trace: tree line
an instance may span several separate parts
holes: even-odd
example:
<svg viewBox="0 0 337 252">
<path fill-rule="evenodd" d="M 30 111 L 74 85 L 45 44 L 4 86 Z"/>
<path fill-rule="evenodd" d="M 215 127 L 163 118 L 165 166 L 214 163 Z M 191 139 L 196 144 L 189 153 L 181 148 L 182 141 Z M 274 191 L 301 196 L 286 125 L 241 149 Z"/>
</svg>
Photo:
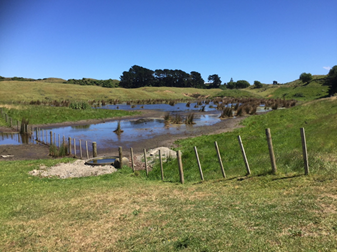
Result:
<svg viewBox="0 0 337 252">
<path fill-rule="evenodd" d="M 120 81 L 119 86 L 125 88 L 137 88 L 145 86 L 154 86 L 161 87 L 159 86 L 176 87 L 187 87 L 204 88 L 205 86 L 204 81 L 199 72 L 193 71 L 191 73 L 187 73 L 181 70 L 159 69 L 154 71 L 137 65 L 133 65 L 128 71 L 124 71 L 120 77 Z"/>
</svg>

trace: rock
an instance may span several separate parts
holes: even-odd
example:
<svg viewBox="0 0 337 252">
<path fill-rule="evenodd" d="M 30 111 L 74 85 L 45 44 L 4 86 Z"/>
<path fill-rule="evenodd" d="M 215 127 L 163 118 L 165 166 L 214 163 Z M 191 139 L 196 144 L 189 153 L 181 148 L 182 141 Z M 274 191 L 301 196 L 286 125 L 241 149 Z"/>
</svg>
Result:
<svg viewBox="0 0 337 252">
<path fill-rule="evenodd" d="M 119 158 L 116 158 L 114 162 L 114 165 L 112 165 L 116 168 L 122 168 L 122 166 L 129 166 L 129 159 L 125 157 L 123 157 L 122 160 L 122 165 L 121 167 Z"/>
</svg>

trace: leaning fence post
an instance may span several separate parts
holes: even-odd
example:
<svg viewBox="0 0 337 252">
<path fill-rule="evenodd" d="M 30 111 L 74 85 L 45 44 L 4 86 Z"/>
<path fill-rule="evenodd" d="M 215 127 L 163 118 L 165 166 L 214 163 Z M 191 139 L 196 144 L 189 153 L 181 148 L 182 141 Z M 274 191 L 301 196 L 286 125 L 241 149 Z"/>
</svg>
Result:
<svg viewBox="0 0 337 252">
<path fill-rule="evenodd" d="M 199 168 L 199 172 L 200 174 L 201 180 L 204 180 L 203 172 L 202 169 L 201 164 L 200 162 L 198 153 L 197 148 L 198 147 L 194 146 L 195 156 L 196 154 L 197 163 Z"/>
<path fill-rule="evenodd" d="M 307 147 L 306 143 L 305 130 L 304 128 L 300 128 L 302 143 L 303 157 L 304 161 L 304 165 L 305 175 L 308 175 L 309 173 L 309 167 L 308 160 Z"/>
<path fill-rule="evenodd" d="M 134 173 L 134 160 L 133 153 L 133 149 L 131 146 L 130 150 L 130 154 L 131 162 L 132 170 Z"/>
<path fill-rule="evenodd" d="M 69 155 L 72 155 L 71 146 L 71 137 L 68 137 L 68 149 Z"/>
<path fill-rule="evenodd" d="M 92 143 L 93 151 L 93 157 L 97 157 L 97 146 L 96 142 L 94 142 Z"/>
<path fill-rule="evenodd" d="M 163 165 L 162 158 L 161 149 L 159 149 L 159 157 L 161 172 L 161 176 L 163 182 L 164 180 L 164 176 Z"/>
<path fill-rule="evenodd" d="M 226 178 L 226 176 L 223 165 L 220 153 L 217 142 L 215 140 L 214 144 L 215 142 L 215 147 L 216 149 L 219 162 L 223 177 Z"/>
<path fill-rule="evenodd" d="M 273 148 L 271 135 L 270 130 L 268 127 L 266 130 L 266 134 L 267 138 L 269 151 L 272 167 L 272 173 L 275 174 L 276 174 L 277 170 L 275 157 Z"/>
<path fill-rule="evenodd" d="M 240 136 L 239 134 L 238 139 L 240 146 L 243 157 L 245 164 L 247 172 L 247 175 L 250 175 L 251 173 L 248 161 L 246 155 L 245 150 Z"/>
<path fill-rule="evenodd" d="M 184 184 L 184 178 L 183 167 L 181 153 L 180 151 L 177 151 L 177 157 L 179 170 L 180 180 L 181 184 Z"/>
<path fill-rule="evenodd" d="M 146 174 L 148 177 L 148 173 L 147 160 L 146 153 L 146 149 L 144 149 L 144 158 L 145 164 Z"/>
</svg>

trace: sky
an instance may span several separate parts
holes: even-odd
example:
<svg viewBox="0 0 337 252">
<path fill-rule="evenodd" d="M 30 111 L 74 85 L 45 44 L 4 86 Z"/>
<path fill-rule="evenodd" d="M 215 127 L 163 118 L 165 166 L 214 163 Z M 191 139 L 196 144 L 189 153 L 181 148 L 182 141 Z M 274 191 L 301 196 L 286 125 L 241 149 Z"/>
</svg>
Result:
<svg viewBox="0 0 337 252">
<path fill-rule="evenodd" d="M 271 83 L 275 80 L 282 84 L 299 78 L 300 74 L 304 72 L 316 75 L 327 74 L 330 68 L 337 64 L 337 0 L 180 0 L 21 0 L 0 0 L 0 76 L 9 77 L 43 78 L 54 77 L 66 79 L 92 78 L 97 79 L 119 79 L 123 72 L 128 70 L 135 64 L 152 70 L 161 69 L 179 69 L 189 73 L 193 71 L 199 72 L 206 82 L 209 75 L 218 74 L 223 82 L 242 80 L 247 80 L 251 85 L 256 80 L 265 83 Z"/>
</svg>

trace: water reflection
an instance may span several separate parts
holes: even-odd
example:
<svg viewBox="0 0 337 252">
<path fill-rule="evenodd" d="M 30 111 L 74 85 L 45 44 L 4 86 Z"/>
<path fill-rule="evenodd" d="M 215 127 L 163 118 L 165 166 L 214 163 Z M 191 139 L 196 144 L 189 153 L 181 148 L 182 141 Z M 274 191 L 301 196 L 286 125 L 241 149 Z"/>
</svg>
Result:
<svg viewBox="0 0 337 252">
<path fill-rule="evenodd" d="M 34 142 L 34 140 L 33 136 L 28 134 L 10 133 L 0 133 L 0 144 L 3 145 L 16 145 L 32 143 Z"/>
</svg>

